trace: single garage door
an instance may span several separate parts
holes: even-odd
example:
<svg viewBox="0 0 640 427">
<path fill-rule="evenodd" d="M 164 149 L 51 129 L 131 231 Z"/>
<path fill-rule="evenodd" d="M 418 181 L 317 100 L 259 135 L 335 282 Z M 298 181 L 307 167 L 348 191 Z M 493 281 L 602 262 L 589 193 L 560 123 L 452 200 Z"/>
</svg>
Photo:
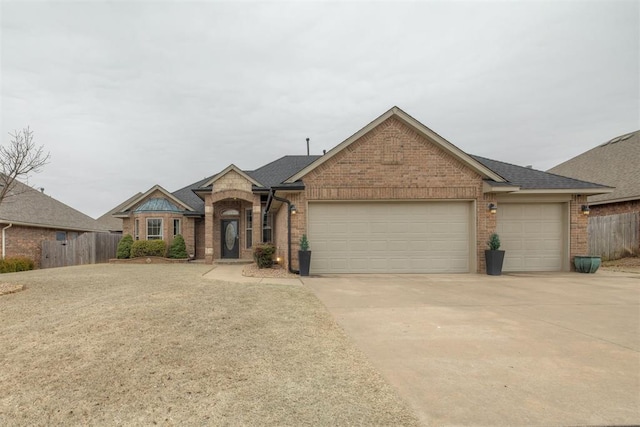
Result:
<svg viewBox="0 0 640 427">
<path fill-rule="evenodd" d="M 501 248 L 506 251 L 503 270 L 507 272 L 558 271 L 563 270 L 566 235 L 565 216 L 565 203 L 541 203 L 521 204 L 503 203 L 499 204 L 497 216 L 497 230 L 502 244 Z"/>
<path fill-rule="evenodd" d="M 471 202 L 310 202 L 308 216 L 308 236 L 312 252 L 311 273 L 469 273 Z"/>
</svg>

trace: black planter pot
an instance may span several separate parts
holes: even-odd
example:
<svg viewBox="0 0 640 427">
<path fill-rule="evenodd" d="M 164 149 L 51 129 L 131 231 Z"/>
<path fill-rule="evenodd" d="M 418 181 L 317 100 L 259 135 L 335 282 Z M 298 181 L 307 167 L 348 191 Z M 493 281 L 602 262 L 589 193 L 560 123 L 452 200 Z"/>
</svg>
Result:
<svg viewBox="0 0 640 427">
<path fill-rule="evenodd" d="M 486 270 L 487 275 L 501 275 L 505 252 L 504 250 L 485 250 Z"/>
<path fill-rule="evenodd" d="M 299 259 L 299 270 L 300 276 L 309 276 L 310 265 L 311 255 L 311 251 L 298 251 Z"/>
</svg>

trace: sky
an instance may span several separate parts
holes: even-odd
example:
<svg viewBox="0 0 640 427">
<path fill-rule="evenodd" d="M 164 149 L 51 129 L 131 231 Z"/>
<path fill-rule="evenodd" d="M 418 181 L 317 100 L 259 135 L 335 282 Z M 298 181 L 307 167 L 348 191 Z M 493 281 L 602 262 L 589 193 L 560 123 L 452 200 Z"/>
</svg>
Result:
<svg viewBox="0 0 640 427">
<path fill-rule="evenodd" d="M 311 155 L 331 149 L 395 105 L 467 153 L 546 170 L 619 135 L 640 129 L 640 1 L 415 1 L 409 2 L 337 1 L 228 1 L 0 1 L 0 134 L 3 145 L 9 141 L 9 132 L 29 126 L 34 132 L 34 141 L 51 153 L 50 163 L 28 179 L 28 184 L 95 218 L 157 183 L 171 192 L 218 172 L 232 163 L 244 170 L 251 170 L 287 154 L 306 154 L 306 138 L 310 138 Z"/>
</svg>

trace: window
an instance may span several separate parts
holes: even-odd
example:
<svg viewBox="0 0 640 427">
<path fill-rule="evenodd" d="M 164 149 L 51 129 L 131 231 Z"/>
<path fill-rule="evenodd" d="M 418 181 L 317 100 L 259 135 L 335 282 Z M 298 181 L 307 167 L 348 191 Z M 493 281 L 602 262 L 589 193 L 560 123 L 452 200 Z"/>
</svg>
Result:
<svg viewBox="0 0 640 427">
<path fill-rule="evenodd" d="M 265 213 L 267 212 L 263 213 L 263 217 L 262 236 L 263 236 L 262 241 L 266 243 L 267 242 L 272 242 L 273 240 L 272 231 L 272 227 L 273 217 L 272 213 Z"/>
<path fill-rule="evenodd" d="M 135 219 L 134 228 L 134 236 L 135 240 L 139 240 L 139 219 Z"/>
<path fill-rule="evenodd" d="M 161 219 L 147 219 L 147 240 L 157 240 L 163 238 L 162 230 L 163 220 Z"/>
<path fill-rule="evenodd" d="M 179 234 L 181 234 L 181 220 L 179 219 L 173 219 L 173 235 L 174 237 Z"/>
<path fill-rule="evenodd" d="M 59 241 L 65 241 L 66 239 L 66 232 L 64 231 L 57 231 L 56 234 L 56 240 Z"/>
<path fill-rule="evenodd" d="M 68 238 L 69 240 L 73 240 L 77 238 L 78 236 L 78 232 L 69 232 L 68 234 Z"/>
<path fill-rule="evenodd" d="M 247 208 L 245 211 L 245 227 L 246 247 L 247 249 L 252 247 L 252 208 Z"/>
</svg>

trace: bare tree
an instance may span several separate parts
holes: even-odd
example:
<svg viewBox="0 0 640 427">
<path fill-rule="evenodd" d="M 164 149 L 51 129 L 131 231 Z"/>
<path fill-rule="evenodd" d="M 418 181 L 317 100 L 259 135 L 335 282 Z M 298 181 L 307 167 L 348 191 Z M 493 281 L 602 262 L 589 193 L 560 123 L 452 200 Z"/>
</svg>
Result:
<svg viewBox="0 0 640 427">
<path fill-rule="evenodd" d="M 24 179 L 28 178 L 30 173 L 38 172 L 50 160 L 50 153 L 44 151 L 43 146 L 36 146 L 33 140 L 33 132 L 27 127 L 20 131 L 9 132 L 11 138 L 9 142 L 0 146 L 0 205 L 7 196 L 11 195 L 17 179 Z"/>
</svg>

